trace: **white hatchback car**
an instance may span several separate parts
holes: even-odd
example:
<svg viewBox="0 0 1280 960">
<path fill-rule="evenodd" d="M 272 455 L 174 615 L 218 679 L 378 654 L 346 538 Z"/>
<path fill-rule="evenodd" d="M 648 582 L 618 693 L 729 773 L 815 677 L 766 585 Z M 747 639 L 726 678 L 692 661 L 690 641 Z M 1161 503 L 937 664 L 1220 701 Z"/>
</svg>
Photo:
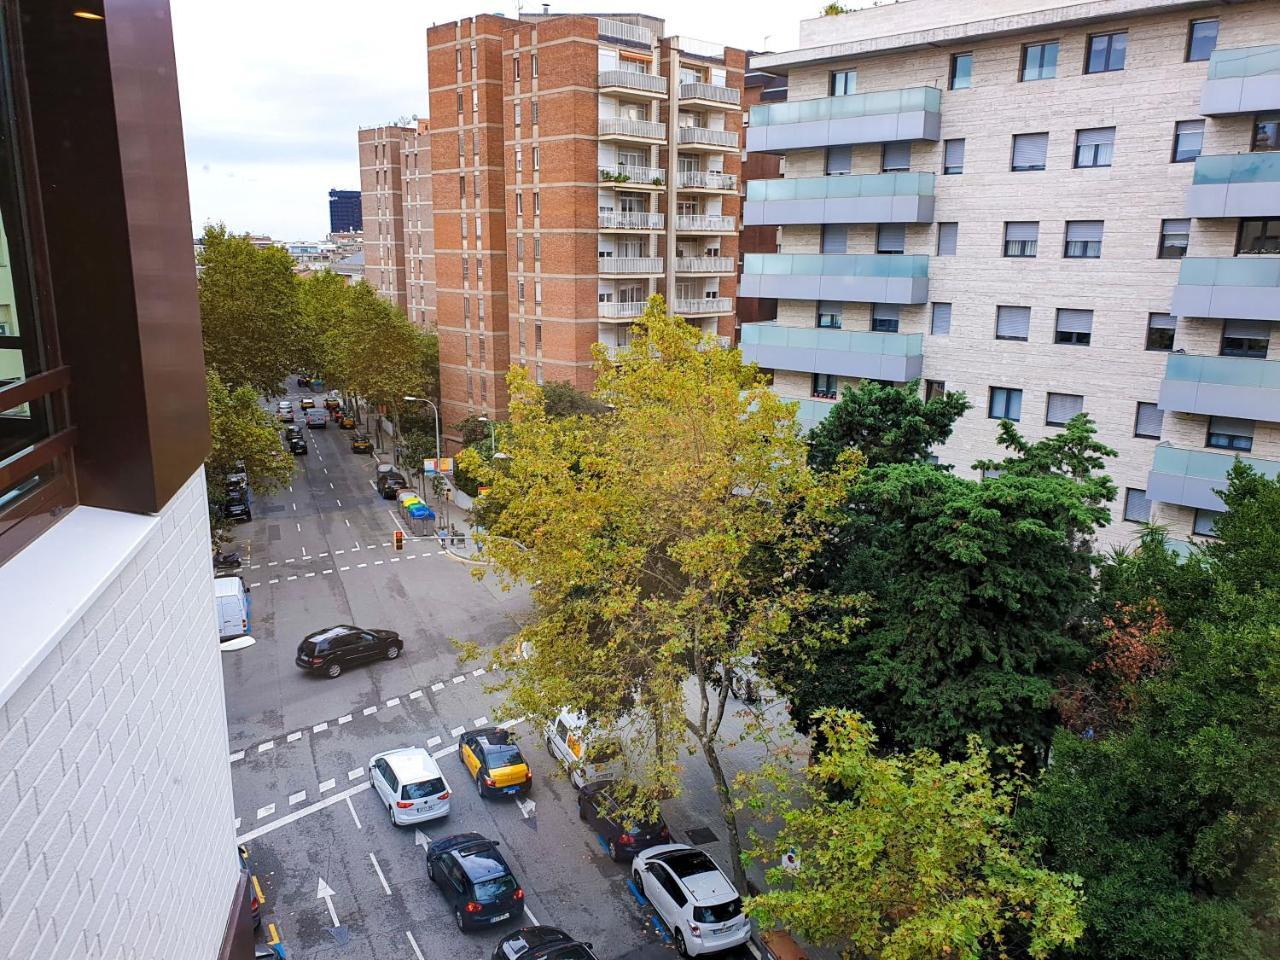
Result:
<svg viewBox="0 0 1280 960">
<path fill-rule="evenodd" d="M 751 938 L 751 924 L 743 911 L 742 900 L 732 883 L 709 856 L 702 851 L 684 844 L 666 844 L 652 847 L 637 854 L 634 859 L 632 877 L 637 887 L 649 901 L 670 930 L 677 949 L 685 957 L 725 950 L 742 945 Z"/>
<path fill-rule="evenodd" d="M 369 762 L 369 774 L 371 783 L 388 810 L 392 824 L 397 826 L 414 824 L 447 816 L 450 811 L 450 789 L 436 762 L 427 750 L 420 747 L 406 747 L 383 752 L 371 758 Z"/>
</svg>

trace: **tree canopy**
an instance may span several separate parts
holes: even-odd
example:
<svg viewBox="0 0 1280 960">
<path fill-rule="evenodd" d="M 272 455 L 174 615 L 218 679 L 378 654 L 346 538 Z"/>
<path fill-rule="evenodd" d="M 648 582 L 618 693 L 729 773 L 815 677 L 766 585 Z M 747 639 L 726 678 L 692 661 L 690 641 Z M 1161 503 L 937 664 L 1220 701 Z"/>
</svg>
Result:
<svg viewBox="0 0 1280 960">
<path fill-rule="evenodd" d="M 238 464 L 243 463 L 250 487 L 260 495 L 271 493 L 290 482 L 294 469 L 293 456 L 285 450 L 274 417 L 261 406 L 259 396 L 252 387 L 242 386 L 230 391 L 214 369 L 206 370 L 211 443 L 206 465 L 210 501 L 215 509 L 225 498 L 224 479 L 238 470 Z"/>
</svg>

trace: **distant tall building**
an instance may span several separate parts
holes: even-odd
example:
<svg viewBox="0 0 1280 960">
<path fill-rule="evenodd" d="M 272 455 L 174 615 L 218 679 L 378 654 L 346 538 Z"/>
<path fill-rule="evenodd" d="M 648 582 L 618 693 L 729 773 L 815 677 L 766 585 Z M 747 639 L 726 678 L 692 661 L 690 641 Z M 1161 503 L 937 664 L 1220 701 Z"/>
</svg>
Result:
<svg viewBox="0 0 1280 960">
<path fill-rule="evenodd" d="M 431 148 L 428 120 L 422 119 L 414 127 L 390 125 L 361 129 L 358 135 L 361 178 L 361 192 L 364 233 L 365 279 L 386 299 L 405 310 L 410 319 L 424 329 L 436 329 L 434 230 L 432 215 Z"/>
<path fill-rule="evenodd" d="M 330 189 L 329 194 L 330 233 L 348 233 L 361 231 L 362 227 L 361 192 L 357 190 Z"/>
</svg>

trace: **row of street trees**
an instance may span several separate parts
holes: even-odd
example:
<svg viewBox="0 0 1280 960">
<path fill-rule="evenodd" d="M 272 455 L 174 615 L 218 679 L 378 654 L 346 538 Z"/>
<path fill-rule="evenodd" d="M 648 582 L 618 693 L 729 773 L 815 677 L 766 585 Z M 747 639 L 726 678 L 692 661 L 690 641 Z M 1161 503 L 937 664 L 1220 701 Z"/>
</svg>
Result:
<svg viewBox="0 0 1280 960">
<path fill-rule="evenodd" d="M 503 578 L 531 583 L 536 613 L 499 657 L 508 711 L 547 721 L 565 704 L 584 710 L 598 726 L 628 729 L 630 802 L 638 812 L 677 792 L 690 749 L 702 755 L 716 783 L 740 890 L 751 859 L 772 865 L 787 848 L 798 852 L 799 871 L 768 870 L 769 888 L 747 902 L 756 917 L 853 956 L 892 959 L 1075 956 L 1113 960 L 1278 956 L 1280 848 L 1279 740 L 1280 484 L 1236 468 L 1216 546 L 1181 564 L 1153 531 L 1135 553 L 1100 557 L 1092 546 L 1116 490 L 1104 471 L 1108 450 L 1083 414 L 1054 436 L 1032 443 L 1004 422 L 998 438 L 1008 454 L 971 481 L 927 460 L 970 404 L 959 393 L 921 400 L 914 386 L 850 388 L 811 437 L 736 351 L 717 350 L 655 300 L 616 365 L 601 357 L 594 409 L 552 416 L 544 390 L 513 369 L 510 421 L 498 436 L 502 459 L 464 453 L 463 467 L 492 489 L 483 500 L 488 551 Z M 751 674 L 786 698 L 795 727 L 812 738 L 812 765 L 798 770 L 776 710 L 736 702 L 730 685 Z M 724 768 L 723 747 L 746 737 L 770 747 L 772 760 L 737 778 Z M 742 811 L 776 820 L 771 839 L 744 829 Z"/>
</svg>

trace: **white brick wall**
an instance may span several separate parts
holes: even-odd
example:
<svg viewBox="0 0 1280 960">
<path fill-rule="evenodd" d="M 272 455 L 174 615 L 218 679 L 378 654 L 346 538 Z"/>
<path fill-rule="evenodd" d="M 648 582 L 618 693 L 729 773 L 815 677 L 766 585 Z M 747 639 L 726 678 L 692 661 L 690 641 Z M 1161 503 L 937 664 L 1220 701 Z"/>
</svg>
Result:
<svg viewBox="0 0 1280 960">
<path fill-rule="evenodd" d="M 69 623 L 47 657 L 0 708 L 0 947 L 11 958 L 159 958 L 166 943 L 191 960 L 216 957 L 238 877 L 222 680 L 213 609 L 204 478 L 198 472 L 169 503 L 135 553 L 79 620 Z"/>
</svg>

